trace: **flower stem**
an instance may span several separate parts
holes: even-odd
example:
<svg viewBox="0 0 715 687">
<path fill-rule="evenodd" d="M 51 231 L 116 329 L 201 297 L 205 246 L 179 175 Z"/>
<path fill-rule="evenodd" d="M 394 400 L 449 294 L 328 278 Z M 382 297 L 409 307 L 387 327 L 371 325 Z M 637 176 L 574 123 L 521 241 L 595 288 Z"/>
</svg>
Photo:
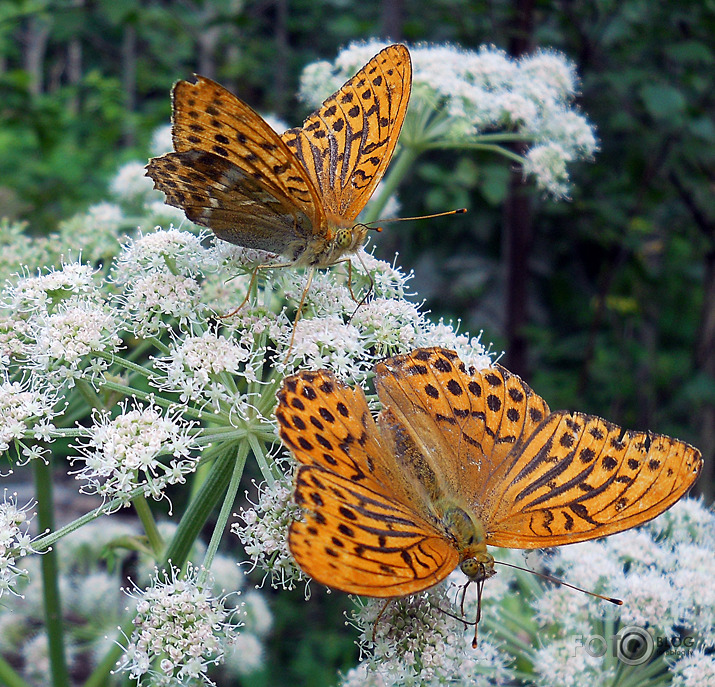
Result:
<svg viewBox="0 0 715 687">
<path fill-rule="evenodd" d="M 188 558 L 189 553 L 198 535 L 218 501 L 225 492 L 233 473 L 235 455 L 232 451 L 225 451 L 218 456 L 205 480 L 202 484 L 196 495 L 189 504 L 179 524 L 177 531 L 166 552 L 164 559 L 165 565 L 170 561 L 176 567 L 182 568 Z"/>
<path fill-rule="evenodd" d="M 158 530 L 155 519 L 148 504 L 144 495 L 133 498 L 132 503 L 141 521 L 148 539 L 150 546 L 156 560 L 158 560 L 164 548 L 164 542 Z"/>
<path fill-rule="evenodd" d="M 198 585 L 202 587 L 219 546 L 223 534 L 232 511 L 239 485 L 244 469 L 249 448 L 248 442 L 242 442 L 239 446 L 233 469 L 231 479 L 204 558 L 202 569 L 198 578 Z"/>
<path fill-rule="evenodd" d="M 69 679 L 65 655 L 63 617 L 58 583 L 59 575 L 56 549 L 50 549 L 40 558 L 42 573 L 44 607 L 52 686 L 57 687 L 64 687 L 69 684 Z M 54 530 L 53 493 L 52 464 L 51 460 L 46 463 L 42 460 L 33 460 L 35 477 L 38 523 L 40 530 Z"/>
</svg>

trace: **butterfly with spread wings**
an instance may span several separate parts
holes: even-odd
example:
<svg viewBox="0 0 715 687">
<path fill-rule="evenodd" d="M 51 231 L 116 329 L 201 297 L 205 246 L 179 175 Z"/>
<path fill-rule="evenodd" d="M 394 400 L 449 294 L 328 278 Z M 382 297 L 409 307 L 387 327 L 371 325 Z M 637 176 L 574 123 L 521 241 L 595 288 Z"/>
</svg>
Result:
<svg viewBox="0 0 715 687">
<path fill-rule="evenodd" d="M 304 121 L 303 127 L 291 129 L 279 136 L 255 110 L 212 80 L 198 75 L 196 83 L 177 81 L 172 93 L 173 111 L 172 137 L 175 151 L 150 160 L 146 173 L 166 196 L 166 203 L 182 209 L 190 220 L 210 228 L 218 238 L 245 247 L 281 254 L 294 266 L 329 267 L 363 246 L 368 227 L 355 221 L 384 174 L 396 146 L 410 97 L 412 72 L 409 51 L 399 43 L 382 50 Z"/>
<path fill-rule="evenodd" d="M 375 385 L 383 408 L 375 420 L 361 389 L 348 387 L 328 371 L 304 371 L 285 379 L 276 412 L 281 438 L 300 464 L 296 473 L 294 499 L 305 510 L 305 518 L 290 525 L 289 543 L 294 558 L 304 571 L 321 583 L 346 592 L 375 597 L 395 597 L 422 591 L 443 580 L 458 566 L 479 587 L 495 570 L 488 546 L 528 549 L 563 545 L 613 534 L 646 522 L 671 506 L 689 490 L 701 472 L 702 454 L 689 444 L 663 435 L 625 430 L 601 418 L 577 412 L 554 411 L 517 376 L 497 364 L 482 370 L 467 369 L 454 351 L 431 347 L 387 359 L 376 366 Z"/>
</svg>

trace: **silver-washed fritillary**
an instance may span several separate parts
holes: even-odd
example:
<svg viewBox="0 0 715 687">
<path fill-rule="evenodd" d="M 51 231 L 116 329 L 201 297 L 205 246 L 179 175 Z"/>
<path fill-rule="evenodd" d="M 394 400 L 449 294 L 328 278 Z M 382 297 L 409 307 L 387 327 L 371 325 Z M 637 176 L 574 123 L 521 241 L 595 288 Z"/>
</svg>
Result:
<svg viewBox="0 0 715 687">
<path fill-rule="evenodd" d="M 301 464 L 296 472 L 294 498 L 305 509 L 305 520 L 291 524 L 289 542 L 295 560 L 306 573 L 323 584 L 349 593 L 386 598 L 418 592 L 439 583 L 459 565 L 469 579 L 480 584 L 493 573 L 493 559 L 486 546 L 528 549 L 557 546 L 606 536 L 642 524 L 669 508 L 688 491 L 698 477 L 703 462 L 699 450 L 682 441 L 654 433 L 625 430 L 601 418 L 577 412 L 554 411 L 517 376 L 498 365 L 481 370 L 467 369 L 454 351 L 430 347 L 387 359 L 377 365 L 375 383 L 383 409 L 374 420 L 362 390 L 345 385 L 327 371 L 304 371 L 285 379 L 276 412 L 281 438 Z"/>
<path fill-rule="evenodd" d="M 195 84 L 180 80 L 173 88 L 173 152 L 150 160 L 146 173 L 166 196 L 166 203 L 183 209 L 188 219 L 212 229 L 218 238 L 245 247 L 283 254 L 292 265 L 326 268 L 362 247 L 368 228 L 354 222 L 384 174 L 396 145 L 410 97 L 412 72 L 409 52 L 405 46 L 397 43 L 382 50 L 304 121 L 303 127 L 291 129 L 279 136 L 257 112 L 217 83 L 199 75 Z"/>
</svg>

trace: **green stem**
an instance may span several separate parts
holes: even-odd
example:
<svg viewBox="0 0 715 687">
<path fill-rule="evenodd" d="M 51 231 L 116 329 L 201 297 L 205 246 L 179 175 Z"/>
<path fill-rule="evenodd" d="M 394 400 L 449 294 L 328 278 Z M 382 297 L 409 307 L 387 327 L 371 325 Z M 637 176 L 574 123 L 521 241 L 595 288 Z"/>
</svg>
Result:
<svg viewBox="0 0 715 687">
<path fill-rule="evenodd" d="M 202 568 L 197 582 L 200 588 L 205 581 L 218 548 L 233 508 L 240 481 L 243 474 L 249 447 L 247 442 L 243 442 L 239 446 L 230 482 L 205 555 Z"/>
<path fill-rule="evenodd" d="M 92 386 L 84 379 L 77 380 L 76 388 L 79 394 L 86 402 L 90 408 L 102 408 L 103 405 L 99 397 Z"/>
<path fill-rule="evenodd" d="M 63 620 L 58 581 L 59 575 L 56 550 L 52 549 L 45 552 L 40 558 L 42 575 L 44 608 L 52 685 L 56 687 L 66 687 L 69 682 L 65 653 Z M 38 459 L 33 461 L 36 487 L 38 524 L 41 531 L 54 529 L 53 496 L 53 486 L 51 461 L 47 463 Z"/>
<path fill-rule="evenodd" d="M 99 351 L 94 354 L 98 357 L 103 358 L 111 363 L 125 368 L 142 376 L 149 378 L 152 374 L 152 372 L 144 367 L 129 360 L 113 354 L 101 351 Z"/>
<path fill-rule="evenodd" d="M 452 142 L 448 141 L 436 141 L 425 146 L 425 149 L 442 150 L 456 149 L 461 150 L 479 150 L 493 152 L 501 155 L 521 165 L 524 163 L 524 157 L 499 145 L 487 143 L 470 142 L 456 141 Z"/>
<path fill-rule="evenodd" d="M 198 492 L 189 504 L 180 522 L 174 537 L 165 554 L 164 559 L 165 565 L 170 560 L 175 567 L 182 568 L 187 560 L 190 551 L 202 528 L 230 482 L 233 471 L 234 455 L 232 451 L 226 451 L 215 460 L 210 472 L 201 486 Z"/>
<path fill-rule="evenodd" d="M 267 460 L 266 455 L 265 446 L 261 444 L 255 434 L 249 434 L 247 438 L 260 469 L 263 477 L 271 486 L 275 481 L 275 476 Z"/>
<path fill-rule="evenodd" d="M 168 408 L 176 406 L 176 402 L 161 397 L 152 392 L 146 392 L 132 387 L 107 380 L 102 383 L 103 387 L 117 392 L 149 402 L 153 402 L 153 404 L 164 408 Z M 202 420 L 206 417 L 202 411 L 198 411 L 185 405 L 183 412 L 184 415 L 198 420 Z M 221 415 L 210 414 L 212 418 L 221 417 Z"/>
<path fill-rule="evenodd" d="M 31 687 L 28 683 L 23 680 L 14 670 L 0 654 L 0 684 L 1 684 L 7 687 Z"/>
<path fill-rule="evenodd" d="M 418 156 L 420 151 L 412 147 L 402 147 L 397 157 L 390 166 L 389 171 L 384 179 L 379 196 L 374 202 L 370 204 L 365 212 L 365 223 L 373 222 L 378 219 L 389 199 L 395 192 L 398 186 L 409 170 Z"/>
<path fill-rule="evenodd" d="M 164 542 L 158 530 L 156 522 L 145 496 L 141 495 L 136 497 L 132 501 L 133 505 L 142 523 L 155 559 L 158 560 L 164 548 Z"/>
</svg>

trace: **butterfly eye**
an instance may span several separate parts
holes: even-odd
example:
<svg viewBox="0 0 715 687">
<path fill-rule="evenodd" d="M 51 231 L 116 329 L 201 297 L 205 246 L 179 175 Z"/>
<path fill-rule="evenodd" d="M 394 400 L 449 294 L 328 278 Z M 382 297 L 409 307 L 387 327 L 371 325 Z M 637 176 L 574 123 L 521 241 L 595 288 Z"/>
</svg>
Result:
<svg viewBox="0 0 715 687">
<path fill-rule="evenodd" d="M 476 582 L 487 579 L 495 574 L 493 557 L 488 552 L 479 552 L 474 556 L 463 560 L 460 564 L 460 569 L 471 581 Z"/>
<path fill-rule="evenodd" d="M 344 228 L 338 230 L 336 234 L 335 241 L 338 247 L 343 248 L 347 248 L 351 246 L 352 240 L 352 233 L 350 229 Z"/>
</svg>

